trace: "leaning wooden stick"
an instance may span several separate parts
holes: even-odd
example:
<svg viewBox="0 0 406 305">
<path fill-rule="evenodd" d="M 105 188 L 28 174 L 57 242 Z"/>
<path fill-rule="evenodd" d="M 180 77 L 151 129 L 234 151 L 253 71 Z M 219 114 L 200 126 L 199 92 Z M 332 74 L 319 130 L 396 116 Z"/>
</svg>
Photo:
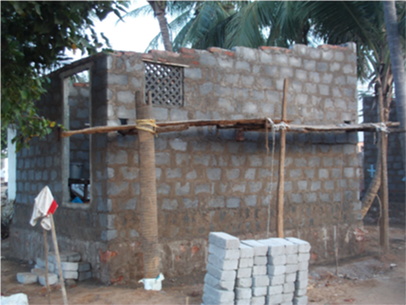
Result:
<svg viewBox="0 0 406 305">
<path fill-rule="evenodd" d="M 44 252 L 45 252 L 44 256 L 45 262 L 45 281 L 47 290 L 47 294 L 48 304 L 51 305 L 50 293 L 50 289 L 48 275 L 49 271 L 48 258 L 48 252 L 49 250 L 47 238 L 47 232 L 44 228 L 43 230 L 44 248 Z"/>
<path fill-rule="evenodd" d="M 60 282 L 63 300 L 63 305 L 68 305 L 67 295 L 64 282 L 63 273 L 62 271 L 60 258 L 59 249 L 57 241 L 55 226 L 53 216 L 52 214 L 49 215 L 51 222 L 51 228 L 52 236 L 55 252 L 58 267 L 59 275 Z"/>
</svg>

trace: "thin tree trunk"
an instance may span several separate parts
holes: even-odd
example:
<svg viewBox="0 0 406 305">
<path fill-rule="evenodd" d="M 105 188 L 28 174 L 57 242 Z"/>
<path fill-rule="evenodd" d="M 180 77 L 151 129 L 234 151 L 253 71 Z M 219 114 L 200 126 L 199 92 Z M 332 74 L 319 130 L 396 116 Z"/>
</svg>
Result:
<svg viewBox="0 0 406 305">
<path fill-rule="evenodd" d="M 386 29 L 387 35 L 387 39 L 390 51 L 390 57 L 395 86 L 396 106 L 397 115 L 400 123 L 400 129 L 405 132 L 399 134 L 403 155 L 403 160 L 406 160 L 406 109 L 406 89 L 405 85 L 406 81 L 403 56 L 403 48 L 400 42 L 398 30 L 398 26 L 396 10 L 395 1 L 391 0 L 383 1 L 383 5 Z"/>
<path fill-rule="evenodd" d="M 165 10 L 166 6 L 166 1 L 148 1 L 148 2 L 151 6 L 153 9 L 155 17 L 158 19 L 159 26 L 163 41 L 165 50 L 168 51 L 173 51 L 171 39 L 169 29 L 168 23 L 166 18 L 166 14 Z"/>
</svg>

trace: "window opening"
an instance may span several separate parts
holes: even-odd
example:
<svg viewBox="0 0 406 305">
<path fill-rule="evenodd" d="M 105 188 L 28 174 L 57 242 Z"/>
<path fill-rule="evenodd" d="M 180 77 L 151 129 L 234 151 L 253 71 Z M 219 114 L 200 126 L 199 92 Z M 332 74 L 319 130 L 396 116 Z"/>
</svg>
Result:
<svg viewBox="0 0 406 305">
<path fill-rule="evenodd" d="M 67 201 L 71 203 L 80 204 L 84 204 L 90 202 L 90 151 L 90 135 L 84 134 L 79 134 L 68 138 L 67 160 L 69 160 L 67 169 L 68 177 L 67 181 L 68 191 Z M 87 70 L 66 78 L 65 88 L 67 89 L 67 104 L 65 109 L 67 118 L 66 127 L 72 130 L 85 128 L 90 126 L 90 88 L 89 71 Z"/>
<path fill-rule="evenodd" d="M 181 67 L 167 65 L 147 62 L 145 62 L 145 99 L 148 100 L 148 92 L 151 92 L 152 100 L 152 104 L 156 105 L 174 107 L 183 107 L 183 68 Z"/>
</svg>

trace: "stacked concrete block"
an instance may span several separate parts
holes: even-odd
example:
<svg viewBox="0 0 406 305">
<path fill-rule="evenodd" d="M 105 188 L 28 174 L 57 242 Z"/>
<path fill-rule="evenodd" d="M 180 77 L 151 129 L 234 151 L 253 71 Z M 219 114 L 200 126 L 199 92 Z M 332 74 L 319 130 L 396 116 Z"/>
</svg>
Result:
<svg viewBox="0 0 406 305">
<path fill-rule="evenodd" d="M 240 243 L 239 239 L 226 233 L 220 232 L 213 232 L 209 234 L 209 251 L 207 268 L 207 272 L 204 281 L 203 304 L 234 304 L 235 294 L 234 289 L 240 253 Z"/>
<path fill-rule="evenodd" d="M 230 240 L 239 240 L 227 234 L 211 233 L 209 239 L 209 254 L 203 299 L 204 304 L 219 304 L 226 303 L 238 305 L 254 305 L 258 304 L 277 305 L 307 305 L 308 266 L 310 257 L 310 243 L 296 238 L 272 238 L 261 240 L 242 240 L 238 250 L 225 247 L 227 243 L 231 244 Z M 234 286 L 234 301 L 230 300 L 232 296 L 231 290 Z"/>
<path fill-rule="evenodd" d="M 237 271 L 237 275 L 235 287 L 235 305 L 250 305 L 252 296 L 252 271 L 254 264 L 254 249 L 246 244 L 241 243 L 239 250 L 239 262 Z"/>
<path fill-rule="evenodd" d="M 81 257 L 80 253 L 74 252 L 62 252 L 60 254 L 62 274 L 65 280 L 74 280 L 83 281 L 92 277 L 91 266 L 89 262 L 81 262 Z M 46 270 L 45 269 L 46 265 L 44 260 L 41 258 L 37 258 L 35 266 L 30 273 L 17 273 L 17 281 L 21 283 L 26 284 L 38 282 L 44 286 L 46 285 L 45 274 Z M 54 252 L 50 252 L 48 256 L 48 282 L 50 286 L 58 283 L 59 271 L 56 256 Z"/>
<path fill-rule="evenodd" d="M 264 245 L 255 240 L 246 240 L 241 242 L 253 248 L 254 256 L 254 263 L 252 269 L 252 294 L 251 305 L 264 304 L 267 293 L 267 288 L 269 284 L 269 279 L 267 275 L 267 254 L 268 248 Z"/>
<path fill-rule="evenodd" d="M 311 245 L 307 242 L 296 238 L 290 237 L 285 239 L 297 245 L 298 249 L 297 251 L 298 255 L 298 262 L 297 266 L 298 266 L 296 275 L 295 284 L 295 293 L 293 301 L 293 305 L 303 305 L 307 304 L 308 300 L 306 295 L 307 291 L 308 279 L 308 268 L 310 257 L 310 251 Z"/>
</svg>

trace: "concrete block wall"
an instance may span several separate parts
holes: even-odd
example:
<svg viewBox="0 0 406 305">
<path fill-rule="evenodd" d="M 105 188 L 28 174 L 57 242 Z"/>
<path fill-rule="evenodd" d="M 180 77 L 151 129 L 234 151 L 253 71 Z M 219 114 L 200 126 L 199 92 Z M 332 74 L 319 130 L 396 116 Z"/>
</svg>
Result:
<svg viewBox="0 0 406 305">
<path fill-rule="evenodd" d="M 91 66 L 91 126 L 120 125 L 119 118 L 126 118 L 130 124 L 135 122 L 134 91 L 144 91 L 145 60 L 183 67 L 184 107 L 154 106 L 153 113 L 157 121 L 170 121 L 208 119 L 236 119 L 268 116 L 277 120 L 280 116 L 284 77 L 290 79 L 288 98 L 288 119 L 295 123 L 326 124 L 357 121 L 355 44 L 344 46 L 323 46 L 318 48 L 296 45 L 291 50 L 268 47 L 253 49 L 237 47 L 230 51 L 216 48 L 205 50 L 181 49 L 180 53 L 153 51 L 147 54 L 124 52 L 97 55 L 56 72 L 53 88 L 42 103 L 45 113 L 61 122 L 63 115 L 60 75 L 83 65 Z M 278 157 L 271 161 L 272 146 L 275 142 L 275 156 L 278 156 L 278 134 L 274 141 L 271 133 L 244 132 L 244 141 L 236 141 L 236 130 L 218 129 L 206 127 L 159 135 L 155 140 L 157 189 L 159 215 L 159 237 L 162 261 L 162 270 L 166 276 L 175 276 L 204 270 L 207 257 L 207 233 L 211 231 L 226 231 L 243 239 L 263 238 L 266 230 L 268 204 L 271 204 L 270 229 L 275 230 L 275 200 L 273 195 L 276 189 Z M 15 246 L 25 258 L 40 256 L 42 250 L 33 246 L 30 250 L 20 249 L 22 244 L 41 239 L 38 231 L 33 232 L 22 219 L 29 219 L 34 198 L 43 184 L 49 182 L 52 191 L 61 205 L 56 216 L 58 231 L 62 249 L 79 251 L 92 264 L 95 277 L 105 282 L 135 282 L 142 277 L 143 263 L 141 241 L 139 234 L 140 214 L 137 203 L 139 195 L 138 144 L 136 136 L 110 133 L 91 135 L 91 203 L 84 206 L 68 204 L 63 200 L 65 174 L 61 171 L 64 139 L 58 142 L 56 133 L 41 142 L 33 142 L 31 149 L 20 154 L 17 209 L 18 219 L 14 233 L 18 238 Z M 358 189 L 360 168 L 356 156 L 356 133 L 293 134 L 289 133 L 287 137 L 285 196 L 285 226 L 288 234 L 308 240 L 314 244 L 312 256 L 314 262 L 324 262 L 332 259 L 332 246 L 338 243 L 343 257 L 355 254 L 351 229 L 356 223 L 360 207 Z M 33 163 L 53 149 L 54 164 L 44 170 L 52 180 L 43 179 L 25 191 L 24 187 L 33 177 L 26 178 L 30 170 L 34 173 L 44 165 Z M 55 107 L 45 107 L 46 103 L 54 103 Z M 266 136 L 270 145 L 267 153 Z"/>
<path fill-rule="evenodd" d="M 236 237 L 223 232 L 210 232 L 209 237 L 209 253 L 207 267 L 207 272 L 204 279 L 203 304 L 236 304 L 240 305 L 263 304 L 271 305 L 288 304 L 303 305 L 307 304 L 308 267 L 310 258 L 310 243 L 296 238 L 273 238 L 258 240 L 240 240 Z"/>
<path fill-rule="evenodd" d="M 388 136 L 388 154 L 387 158 L 389 197 L 390 204 L 389 209 L 390 215 L 394 221 L 404 221 L 406 193 L 405 194 L 406 185 L 406 181 L 403 180 L 406 175 L 405 172 L 405 162 L 402 158 L 402 149 L 399 134 L 395 133 L 390 133 Z M 367 133 L 364 133 L 364 158 L 363 163 L 364 169 L 364 184 L 366 190 L 373 177 L 376 169 L 375 167 L 377 154 L 376 139 L 377 141 L 376 134 L 371 132 Z M 378 122 L 378 106 L 373 97 L 365 97 L 363 100 L 363 110 L 364 122 Z M 396 101 L 392 100 L 389 118 L 390 121 L 395 122 L 399 121 L 396 114 Z M 370 215 L 376 217 L 379 213 L 379 206 L 376 201 L 371 211 Z"/>
</svg>

